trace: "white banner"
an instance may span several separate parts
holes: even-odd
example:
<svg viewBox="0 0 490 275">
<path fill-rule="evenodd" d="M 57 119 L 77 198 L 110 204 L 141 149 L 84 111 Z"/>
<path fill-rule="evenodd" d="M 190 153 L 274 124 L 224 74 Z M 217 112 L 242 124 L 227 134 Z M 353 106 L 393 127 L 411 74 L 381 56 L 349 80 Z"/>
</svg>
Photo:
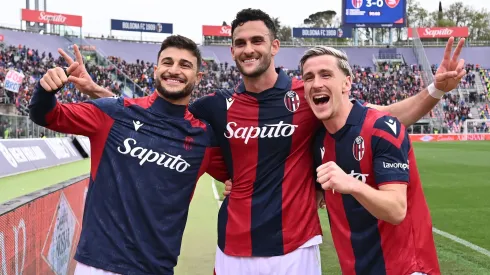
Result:
<svg viewBox="0 0 490 275">
<path fill-rule="evenodd" d="M 23 81 L 24 77 L 24 75 L 11 69 L 11 70 L 8 71 L 4 84 L 5 89 L 12 92 L 18 93 Z"/>
</svg>

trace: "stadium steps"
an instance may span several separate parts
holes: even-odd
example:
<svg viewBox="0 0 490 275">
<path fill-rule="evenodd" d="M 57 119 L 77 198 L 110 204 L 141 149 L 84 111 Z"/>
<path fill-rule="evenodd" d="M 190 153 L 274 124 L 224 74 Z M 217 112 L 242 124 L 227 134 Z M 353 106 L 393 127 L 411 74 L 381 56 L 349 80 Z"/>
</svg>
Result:
<svg viewBox="0 0 490 275">
<path fill-rule="evenodd" d="M 480 113 L 479 110 L 481 106 L 477 105 L 476 105 L 472 107 L 471 106 L 470 111 L 474 119 L 478 119 L 480 117 Z"/>
<path fill-rule="evenodd" d="M 480 74 L 475 71 L 475 84 L 477 91 L 478 94 L 485 94 L 485 88 L 482 83 L 482 78 L 481 80 Z"/>
<path fill-rule="evenodd" d="M 122 95 L 125 97 L 134 98 L 143 96 L 147 95 L 141 87 L 137 84 L 126 74 L 122 73 L 122 75 L 111 74 L 112 80 L 121 86 L 123 84 Z M 83 51 L 81 48 L 81 52 L 83 56 L 90 56 L 95 58 L 89 58 L 89 62 L 94 62 L 94 64 L 105 67 L 111 66 L 118 67 L 105 57 L 110 55 L 105 54 L 100 48 L 96 48 L 90 51 Z M 70 42 L 70 46 L 68 48 L 68 54 L 74 58 L 74 54 L 71 47 L 73 44 L 82 45 L 90 45 L 89 42 L 82 38 L 71 36 L 64 36 L 64 38 Z M 98 61 L 96 63 L 94 59 Z"/>
</svg>

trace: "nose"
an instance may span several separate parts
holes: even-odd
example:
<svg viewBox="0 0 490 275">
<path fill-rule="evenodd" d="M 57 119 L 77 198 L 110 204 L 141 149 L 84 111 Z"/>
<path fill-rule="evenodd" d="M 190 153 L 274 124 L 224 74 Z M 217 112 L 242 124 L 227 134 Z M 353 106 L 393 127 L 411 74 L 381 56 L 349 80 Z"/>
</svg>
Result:
<svg viewBox="0 0 490 275">
<path fill-rule="evenodd" d="M 314 77 L 314 78 L 312 82 L 312 88 L 315 89 L 321 89 L 324 85 L 322 79 L 318 77 Z"/>
<path fill-rule="evenodd" d="M 252 55 L 254 52 L 253 46 L 251 42 L 249 41 L 248 41 L 244 50 L 244 53 L 247 55 Z"/>
<path fill-rule="evenodd" d="M 180 67 L 178 63 L 173 64 L 171 67 L 170 66 L 168 70 L 169 74 L 176 75 L 178 75 L 180 72 Z"/>
</svg>

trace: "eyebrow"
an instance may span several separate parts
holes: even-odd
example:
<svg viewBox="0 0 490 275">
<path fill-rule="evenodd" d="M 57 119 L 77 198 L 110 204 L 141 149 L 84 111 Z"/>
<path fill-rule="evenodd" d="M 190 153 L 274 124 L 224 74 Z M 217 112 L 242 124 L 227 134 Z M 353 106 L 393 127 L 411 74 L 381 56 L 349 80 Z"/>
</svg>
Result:
<svg viewBox="0 0 490 275">
<path fill-rule="evenodd" d="M 322 69 L 318 71 L 319 74 L 326 73 L 327 73 L 333 74 L 333 71 L 329 69 Z M 302 74 L 305 76 L 309 76 L 315 74 L 315 72 L 309 71 L 305 72 Z"/>
<path fill-rule="evenodd" d="M 180 63 L 187 63 L 191 65 L 191 67 L 194 67 L 194 64 L 190 61 L 186 59 L 181 59 L 177 62 Z M 173 58 L 169 57 L 163 57 L 161 61 L 161 62 L 166 61 L 174 61 Z"/>
<path fill-rule="evenodd" d="M 334 72 L 332 70 L 328 69 L 322 69 L 318 72 L 321 73 L 328 73 L 332 74 Z"/>
<path fill-rule="evenodd" d="M 264 39 L 265 41 L 265 37 L 269 34 L 264 34 L 266 35 L 256 35 L 251 37 L 250 40 L 259 39 Z M 240 42 L 244 41 L 247 39 L 243 38 L 238 38 L 234 40 L 235 44 L 237 41 Z"/>
</svg>

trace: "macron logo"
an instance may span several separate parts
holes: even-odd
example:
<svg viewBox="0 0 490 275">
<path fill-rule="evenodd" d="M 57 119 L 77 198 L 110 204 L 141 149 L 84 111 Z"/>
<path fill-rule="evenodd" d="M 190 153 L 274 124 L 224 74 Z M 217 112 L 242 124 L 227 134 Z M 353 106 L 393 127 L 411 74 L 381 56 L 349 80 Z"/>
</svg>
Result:
<svg viewBox="0 0 490 275">
<path fill-rule="evenodd" d="M 390 121 L 386 121 L 384 122 L 388 125 L 395 135 L 397 134 L 396 127 L 396 122 L 391 119 L 388 120 Z"/>
<path fill-rule="evenodd" d="M 321 156 L 322 160 L 323 160 L 325 152 L 325 148 L 323 146 L 320 150 L 321 152 Z"/>
<path fill-rule="evenodd" d="M 232 98 L 227 98 L 226 100 L 227 110 L 229 110 L 234 101 L 234 99 Z"/>
<path fill-rule="evenodd" d="M 144 125 L 144 124 L 139 121 L 134 121 L 133 119 L 134 128 L 135 126 L 135 131 L 138 131 L 139 128 Z"/>
</svg>

